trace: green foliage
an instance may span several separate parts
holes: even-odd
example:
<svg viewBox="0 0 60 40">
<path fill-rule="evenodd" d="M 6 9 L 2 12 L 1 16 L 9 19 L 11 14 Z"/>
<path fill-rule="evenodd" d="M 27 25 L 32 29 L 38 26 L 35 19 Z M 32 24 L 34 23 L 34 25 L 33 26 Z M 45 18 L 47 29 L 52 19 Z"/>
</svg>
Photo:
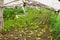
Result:
<svg viewBox="0 0 60 40">
<path fill-rule="evenodd" d="M 59 13 L 56 20 L 57 21 L 55 25 L 55 29 L 56 31 L 60 31 L 60 13 Z"/>
<path fill-rule="evenodd" d="M 23 14 L 23 12 L 21 8 L 19 9 L 18 7 L 17 9 L 13 9 L 13 8 L 5 8 L 3 12 L 3 17 L 4 17 L 4 28 L 6 31 L 10 31 L 12 28 L 16 27 L 17 24 L 19 27 L 20 24 L 19 21 L 18 21 L 19 19 L 18 20 L 15 18 L 16 14 L 18 13 L 18 14 Z M 18 12 L 16 13 L 16 12 Z M 20 17 L 21 18 L 21 17 Z M 17 20 L 17 21 L 16 21 Z"/>
<path fill-rule="evenodd" d="M 60 40 L 60 12 L 56 18 L 56 15 L 53 11 L 51 14 L 50 20 L 52 25 L 52 29 L 54 34 L 53 33 L 54 38 L 53 36 L 54 40 Z"/>
<path fill-rule="evenodd" d="M 13 29 L 14 27 L 14 20 L 10 20 L 10 19 L 4 22 L 4 30 L 6 31 L 10 31 L 12 27 Z"/>
<path fill-rule="evenodd" d="M 54 11 L 52 11 L 52 13 L 50 15 L 50 20 L 53 30 L 57 21 L 56 20 L 56 16 Z"/>
<path fill-rule="evenodd" d="M 8 19 L 12 18 L 13 19 L 15 15 L 14 11 L 15 12 L 16 11 L 11 8 L 10 9 L 6 8 L 5 10 L 4 8 L 3 16 L 5 20 Z"/>
<path fill-rule="evenodd" d="M 26 11 L 27 11 L 25 15 L 23 13 L 22 9 L 16 8 L 18 9 L 12 9 L 6 8 L 8 9 L 4 9 L 4 21 L 5 19 L 4 24 L 4 29 L 7 30 L 11 30 L 12 28 L 19 27 L 32 27 L 33 28 L 42 27 L 38 25 L 43 25 L 43 23 L 46 24 L 47 23 L 48 26 L 48 22 L 46 22 L 48 20 L 47 16 L 48 18 L 49 16 L 51 12 L 51 11 L 46 9 L 42 9 L 38 10 L 34 8 L 27 8 Z M 16 10 L 19 15 L 19 18 L 17 18 L 15 17 L 16 13 L 15 14 Z M 23 14 L 20 14 L 21 13 Z M 13 18 L 14 18 L 14 19 L 13 20 Z"/>
<path fill-rule="evenodd" d="M 56 21 L 54 29 L 55 34 L 55 38 L 56 40 L 60 40 L 60 13 L 59 13 L 56 19 L 57 23 Z"/>
<path fill-rule="evenodd" d="M 3 16 L 5 20 L 12 19 L 14 19 L 16 14 L 22 14 L 23 13 L 22 8 L 18 9 L 20 8 L 15 9 L 11 8 L 5 8 L 3 12 Z"/>
<path fill-rule="evenodd" d="M 24 15 L 20 15 L 19 18 L 15 18 L 14 20 L 15 22 L 15 26 L 21 27 L 25 27 L 26 26 L 26 22 L 25 17 Z"/>
</svg>

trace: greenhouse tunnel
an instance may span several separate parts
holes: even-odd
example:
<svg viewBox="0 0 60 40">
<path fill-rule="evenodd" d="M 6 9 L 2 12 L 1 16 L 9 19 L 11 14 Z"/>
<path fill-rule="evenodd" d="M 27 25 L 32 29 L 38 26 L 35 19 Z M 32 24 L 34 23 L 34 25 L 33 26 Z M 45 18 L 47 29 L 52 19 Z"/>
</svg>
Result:
<svg viewBox="0 0 60 40">
<path fill-rule="evenodd" d="M 0 0 L 0 40 L 60 40 L 60 0 Z"/>
</svg>

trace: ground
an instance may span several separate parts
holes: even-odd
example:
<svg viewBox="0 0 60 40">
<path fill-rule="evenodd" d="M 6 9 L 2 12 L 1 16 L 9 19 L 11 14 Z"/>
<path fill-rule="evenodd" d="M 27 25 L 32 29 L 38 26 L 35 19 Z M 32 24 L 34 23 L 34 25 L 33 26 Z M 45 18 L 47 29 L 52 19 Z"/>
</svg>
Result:
<svg viewBox="0 0 60 40">
<path fill-rule="evenodd" d="M 38 27 L 34 29 L 29 27 L 26 28 L 25 26 L 24 28 L 20 27 L 21 28 L 17 28 L 10 30 L 12 31 L 6 32 L 4 32 L 0 33 L 0 40 L 51 40 L 52 39 L 51 34 L 52 34 L 49 29 L 50 28 L 46 27 L 42 28 Z"/>
</svg>

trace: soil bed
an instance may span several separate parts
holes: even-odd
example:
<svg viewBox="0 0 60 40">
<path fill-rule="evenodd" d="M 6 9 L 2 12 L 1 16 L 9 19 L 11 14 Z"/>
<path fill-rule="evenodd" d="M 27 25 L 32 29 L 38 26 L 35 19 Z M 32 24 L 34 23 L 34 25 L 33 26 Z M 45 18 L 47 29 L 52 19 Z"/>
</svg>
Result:
<svg viewBox="0 0 60 40">
<path fill-rule="evenodd" d="M 1 34 L 0 35 L 0 40 L 51 40 L 51 36 L 50 38 L 51 35 L 51 33 L 49 29 L 50 28 L 41 28 L 39 27 L 35 29 L 27 27 L 28 28 L 24 27 L 26 28 L 16 28 L 8 32 L 4 32 Z"/>
</svg>

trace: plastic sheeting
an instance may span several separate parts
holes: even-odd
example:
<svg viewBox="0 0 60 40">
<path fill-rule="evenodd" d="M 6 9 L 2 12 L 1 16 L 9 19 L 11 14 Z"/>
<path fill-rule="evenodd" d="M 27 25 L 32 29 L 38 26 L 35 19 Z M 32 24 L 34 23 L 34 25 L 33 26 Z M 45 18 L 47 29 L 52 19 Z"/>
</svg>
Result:
<svg viewBox="0 0 60 40">
<path fill-rule="evenodd" d="M 57 11 L 60 10 L 60 1 L 58 0 L 34 0 L 37 1 L 48 6 L 53 8 Z"/>
<path fill-rule="evenodd" d="M 56 11 L 60 10 L 60 2 L 57 0 L 34 0 L 36 1 L 46 5 L 55 9 L 55 11 Z M 22 1 L 21 0 L 19 1 L 8 4 L 8 6 L 16 4 L 16 5 L 20 3 L 22 3 Z M 9 2 L 14 0 L 4 0 L 4 4 Z"/>
</svg>

